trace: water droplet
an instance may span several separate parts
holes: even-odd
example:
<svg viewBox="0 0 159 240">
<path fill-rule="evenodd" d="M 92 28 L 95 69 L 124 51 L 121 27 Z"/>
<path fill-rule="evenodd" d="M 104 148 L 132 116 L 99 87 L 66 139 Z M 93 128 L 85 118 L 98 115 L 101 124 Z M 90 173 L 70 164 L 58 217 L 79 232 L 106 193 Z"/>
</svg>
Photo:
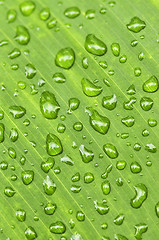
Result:
<svg viewBox="0 0 159 240">
<path fill-rule="evenodd" d="M 104 215 L 108 213 L 109 212 L 109 208 L 107 204 L 104 202 L 105 203 L 100 203 L 96 201 L 94 201 L 95 208 L 97 212 L 101 215 Z"/>
<path fill-rule="evenodd" d="M 152 99 L 148 97 L 142 97 L 140 101 L 140 105 L 141 107 L 144 111 L 148 111 L 152 108 L 153 104 L 154 103 Z"/>
<path fill-rule="evenodd" d="M 57 83 L 65 83 L 66 79 L 64 75 L 62 74 L 64 73 L 58 72 L 54 74 L 52 78 L 53 78 L 53 82 L 54 81 Z"/>
<path fill-rule="evenodd" d="M 77 7 L 71 7 L 67 8 L 64 12 L 64 15 L 69 18 L 73 19 L 79 16 L 80 14 L 80 9 Z"/>
<path fill-rule="evenodd" d="M 73 49 L 68 47 L 69 48 L 64 48 L 59 51 L 56 55 L 55 62 L 56 65 L 60 67 L 65 69 L 69 69 L 73 66 L 75 59 L 75 54 Z"/>
<path fill-rule="evenodd" d="M 57 21 L 56 18 L 53 18 L 50 20 L 49 21 L 47 24 L 48 29 L 52 29 L 53 28 L 57 25 Z"/>
<path fill-rule="evenodd" d="M 60 110 L 60 106 L 56 99 L 54 94 L 48 91 L 44 91 L 41 95 L 40 100 L 40 109 L 43 116 L 48 119 L 56 119 L 58 116 L 58 111 Z"/>
<path fill-rule="evenodd" d="M 21 12 L 23 15 L 24 16 L 30 16 L 33 12 L 35 9 L 35 3 L 32 1 L 25 1 L 21 3 L 19 7 Z"/>
<path fill-rule="evenodd" d="M 126 165 L 126 162 L 123 160 L 119 161 L 117 161 L 116 166 L 116 167 L 118 170 L 122 170 L 125 169 Z"/>
<path fill-rule="evenodd" d="M 101 134 L 103 134 L 103 135 L 107 133 L 110 127 L 110 122 L 108 118 L 99 114 L 98 112 L 91 107 L 86 107 L 85 113 L 86 111 L 89 115 L 89 120 L 90 124 L 94 130 Z"/>
<path fill-rule="evenodd" d="M 128 127 L 132 127 L 134 125 L 135 121 L 134 117 L 130 116 L 128 116 L 126 117 L 121 119 L 121 121 L 124 125 Z"/>
<path fill-rule="evenodd" d="M 142 52 L 140 52 L 138 56 L 138 58 L 141 62 L 145 57 L 143 52 Z"/>
<path fill-rule="evenodd" d="M 48 173 L 50 169 L 52 169 L 55 163 L 55 162 L 54 158 L 50 157 L 49 157 L 45 163 L 44 160 L 41 164 L 41 169 L 46 173 Z"/>
<path fill-rule="evenodd" d="M 73 193 L 79 193 L 81 190 L 81 186 L 77 185 L 72 185 L 70 189 Z"/>
<path fill-rule="evenodd" d="M 99 39 L 94 35 L 92 34 L 88 34 L 85 41 L 85 49 L 90 53 L 95 55 L 100 56 L 104 55 L 107 51 L 107 47 L 104 42 Z"/>
<path fill-rule="evenodd" d="M 117 57 L 120 55 L 120 47 L 119 43 L 112 43 L 111 48 L 113 55 Z"/>
<path fill-rule="evenodd" d="M 21 25 L 17 27 L 16 31 L 16 35 L 14 39 L 21 45 L 26 45 L 28 44 L 30 40 L 30 36 L 29 32 L 27 28 Z"/>
<path fill-rule="evenodd" d="M 77 211 L 76 216 L 77 220 L 81 222 L 85 220 L 85 214 L 81 211 Z"/>
<path fill-rule="evenodd" d="M 28 63 L 25 67 L 25 75 L 28 79 L 32 79 L 36 74 L 37 73 L 36 69 L 33 64 Z"/>
<path fill-rule="evenodd" d="M 0 123 L 0 142 L 1 144 L 4 140 L 5 127 L 3 123 Z"/>
<path fill-rule="evenodd" d="M 135 225 L 135 233 L 134 237 L 138 240 L 142 240 L 142 234 L 146 232 L 147 232 L 148 228 L 148 226 L 146 224 L 143 223 Z"/>
<path fill-rule="evenodd" d="M 86 11 L 85 14 L 86 19 L 94 19 L 95 17 L 95 10 L 94 9 L 90 9 Z"/>
<path fill-rule="evenodd" d="M 159 202 L 157 202 L 155 206 L 155 209 L 156 215 L 159 219 Z"/>
<path fill-rule="evenodd" d="M 63 148 L 60 140 L 57 136 L 51 133 L 49 133 L 46 138 L 46 147 L 47 153 L 51 156 L 55 156 L 63 152 Z"/>
<path fill-rule="evenodd" d="M 127 56 L 126 55 L 122 55 L 119 59 L 120 64 L 121 63 L 125 63 L 127 60 Z"/>
<path fill-rule="evenodd" d="M 1 121 L 4 117 L 4 114 L 3 110 L 0 109 L 0 119 Z"/>
<path fill-rule="evenodd" d="M 60 123 L 59 123 L 57 127 L 57 131 L 60 133 L 64 133 L 66 129 L 66 126 L 64 124 Z"/>
<path fill-rule="evenodd" d="M 146 129 L 145 128 L 142 132 L 142 135 L 145 137 L 149 136 L 149 131 Z"/>
<path fill-rule="evenodd" d="M 8 55 L 8 56 L 10 59 L 14 59 L 20 56 L 21 55 L 21 51 L 17 48 L 14 48 Z"/>
<path fill-rule="evenodd" d="M 137 40 L 132 40 L 131 43 L 132 48 L 133 47 L 137 46 L 138 42 Z"/>
<path fill-rule="evenodd" d="M 19 134 L 18 136 L 18 132 L 16 128 L 12 128 L 10 131 L 10 136 L 9 137 L 12 142 L 13 142 L 17 141 Z"/>
<path fill-rule="evenodd" d="M 25 165 L 26 159 L 24 156 L 21 156 L 20 159 L 20 163 L 23 165 Z"/>
<path fill-rule="evenodd" d="M 26 218 L 26 211 L 22 209 L 18 209 L 16 212 L 16 218 L 19 220 L 17 221 L 24 222 Z"/>
<path fill-rule="evenodd" d="M 94 84 L 89 80 L 85 78 L 84 77 L 81 81 L 82 87 L 82 89 L 85 95 L 91 97 L 95 97 L 99 95 L 102 91 L 103 90 L 102 87 L 98 86 L 97 86 Z"/>
<path fill-rule="evenodd" d="M 102 223 L 101 226 L 102 229 L 104 230 L 108 228 L 108 224 L 106 223 Z M 107 240 L 108 240 L 108 239 L 107 238 Z"/>
<path fill-rule="evenodd" d="M 116 240 L 128 240 L 128 238 L 120 234 L 116 234 L 114 235 L 115 239 Z"/>
<path fill-rule="evenodd" d="M 155 146 L 155 144 L 154 146 L 151 142 L 150 144 L 146 144 L 145 149 L 147 151 L 152 153 L 156 153 L 157 149 Z"/>
<path fill-rule="evenodd" d="M 80 180 L 80 173 L 78 172 L 74 174 L 71 179 L 73 181 L 71 182 L 76 182 Z"/>
<path fill-rule="evenodd" d="M 130 166 L 130 169 L 132 173 L 136 174 L 141 172 L 142 171 L 142 167 L 141 166 L 138 162 L 134 161 L 136 162 L 132 162 Z"/>
<path fill-rule="evenodd" d="M 48 175 L 47 175 L 43 182 L 43 184 L 44 192 L 48 195 L 53 195 L 56 189 L 56 185 Z"/>
<path fill-rule="evenodd" d="M 134 70 L 134 73 L 135 77 L 139 77 L 141 74 L 142 73 L 140 68 L 138 67 L 137 66 Z"/>
<path fill-rule="evenodd" d="M 104 69 L 106 69 L 108 66 L 106 61 L 104 59 L 103 61 L 99 61 L 100 68 L 101 67 Z"/>
<path fill-rule="evenodd" d="M 140 183 L 135 186 L 134 187 L 136 195 L 135 196 L 133 199 L 131 199 L 130 203 L 133 208 L 140 208 L 145 200 L 147 199 L 148 194 L 148 190 L 146 186 L 144 184 Z"/>
<path fill-rule="evenodd" d="M 13 23 L 16 19 L 17 14 L 16 10 L 12 9 L 10 9 L 9 11 L 8 9 L 7 16 L 7 22 L 9 23 Z"/>
<path fill-rule="evenodd" d="M 113 159 L 117 158 L 119 154 L 116 148 L 113 144 L 109 143 L 103 145 L 103 149 L 106 154 L 109 158 Z"/>
<path fill-rule="evenodd" d="M 54 214 L 57 207 L 56 204 L 52 203 L 49 203 L 49 202 L 45 205 L 44 210 L 45 214 L 49 215 L 53 215 Z"/>
<path fill-rule="evenodd" d="M 157 91 L 159 87 L 158 79 L 154 76 L 151 76 L 143 85 L 143 90 L 146 92 L 152 93 Z"/>
<path fill-rule="evenodd" d="M 75 98 L 70 98 L 68 102 L 69 106 L 69 108 L 68 113 L 72 113 L 72 111 L 74 111 L 79 107 L 80 103 L 79 99 Z"/>
<path fill-rule="evenodd" d="M 14 149 L 10 147 L 9 149 L 8 147 L 8 155 L 13 159 L 17 158 L 16 157 L 16 153 L 15 149 Z"/>
<path fill-rule="evenodd" d="M 49 8 L 43 8 L 40 12 L 40 19 L 44 21 L 48 20 L 50 16 L 50 12 Z"/>
<path fill-rule="evenodd" d="M 87 69 L 88 67 L 88 61 L 87 57 L 84 57 L 82 60 L 82 65 L 84 69 Z"/>
<path fill-rule="evenodd" d="M 61 162 L 62 162 L 68 165 L 73 166 L 74 164 L 74 160 L 73 162 L 72 158 L 67 155 L 63 155 L 65 156 L 61 158 Z"/>
<path fill-rule="evenodd" d="M 127 24 L 127 28 L 131 31 L 135 33 L 137 33 L 144 29 L 146 27 L 146 23 L 142 20 L 136 16 L 132 18 L 129 24 Z"/>
<path fill-rule="evenodd" d="M 123 104 L 124 109 L 128 110 L 132 110 L 133 108 L 133 104 L 137 103 L 136 102 L 136 98 L 134 97 L 132 97 L 128 100 L 130 101 L 125 101 Z"/>
<path fill-rule="evenodd" d="M 115 94 L 112 94 L 114 95 L 103 97 L 102 100 L 102 106 L 109 110 L 112 110 L 116 108 L 117 103 L 117 99 Z"/>
<path fill-rule="evenodd" d="M 80 122 L 75 122 L 73 126 L 73 129 L 77 131 L 81 131 L 83 128 L 83 124 Z"/>
<path fill-rule="evenodd" d="M 6 161 L 2 161 L 1 163 L 0 161 L 0 169 L 3 170 L 7 170 L 8 166 L 8 163 Z"/>
<path fill-rule="evenodd" d="M 18 64 L 12 64 L 11 66 L 11 70 L 18 70 L 19 66 Z"/>
<path fill-rule="evenodd" d="M 15 106 L 10 106 L 9 108 L 9 112 L 10 112 L 14 119 L 18 119 L 22 117 L 26 114 L 26 109 L 21 106 L 17 106 L 13 105 Z"/>
<path fill-rule="evenodd" d="M 94 175 L 90 172 L 88 172 L 84 174 L 84 183 L 88 184 L 89 183 L 93 182 L 94 180 Z"/>
<path fill-rule="evenodd" d="M 34 228 L 30 226 L 28 226 L 25 231 L 25 236 L 28 240 L 32 240 L 37 238 L 38 236 Z"/>
<path fill-rule="evenodd" d="M 122 214 L 119 214 L 114 220 L 113 222 L 117 225 L 121 225 L 123 222 L 125 218 L 126 217 Z"/>
<path fill-rule="evenodd" d="M 32 184 L 32 182 L 34 178 L 34 172 L 31 170 L 26 170 L 22 172 L 21 177 L 22 175 L 22 180 L 25 185 L 29 185 L 31 182 Z"/>
<path fill-rule="evenodd" d="M 150 127 L 154 127 L 157 126 L 157 120 L 153 119 L 154 118 L 149 118 L 148 120 L 148 124 Z"/>
<path fill-rule="evenodd" d="M 63 222 L 59 221 L 55 221 L 57 222 L 52 223 L 49 228 L 50 232 L 56 234 L 61 234 L 65 233 L 66 229 L 66 227 Z"/>
<path fill-rule="evenodd" d="M 94 155 L 93 151 L 89 150 L 83 145 L 82 144 L 79 148 L 80 153 L 82 158 L 82 160 L 84 163 L 88 163 L 93 160 L 94 156 Z"/>
<path fill-rule="evenodd" d="M 102 181 L 101 188 L 104 195 L 108 195 L 111 191 L 111 189 L 110 182 L 107 180 L 106 179 L 103 183 Z"/>
<path fill-rule="evenodd" d="M 22 81 L 19 81 L 17 84 L 20 89 L 23 90 L 26 88 L 26 83 Z"/>
<path fill-rule="evenodd" d="M 136 92 L 134 84 L 132 84 L 127 90 L 127 94 L 130 95 L 134 95 Z"/>
<path fill-rule="evenodd" d="M 107 9 L 105 8 L 101 8 L 99 12 L 102 14 L 105 14 L 107 11 Z"/>
<path fill-rule="evenodd" d="M 8 197 L 13 197 L 16 192 L 15 191 L 12 187 L 5 187 L 4 194 Z"/>
</svg>

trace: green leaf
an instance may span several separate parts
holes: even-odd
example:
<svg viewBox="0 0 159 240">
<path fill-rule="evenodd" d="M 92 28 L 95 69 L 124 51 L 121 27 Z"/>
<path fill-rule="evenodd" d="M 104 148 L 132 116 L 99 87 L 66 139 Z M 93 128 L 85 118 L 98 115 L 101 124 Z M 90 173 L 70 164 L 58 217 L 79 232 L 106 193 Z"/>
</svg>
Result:
<svg viewBox="0 0 159 240">
<path fill-rule="evenodd" d="M 0 233 L 0 240 L 20 240 L 25 239 L 54 240 L 108 240 L 159 239 L 158 223 L 159 219 L 158 161 L 159 157 L 158 144 L 159 127 L 157 123 L 159 115 L 158 100 L 159 59 L 158 42 L 159 2 L 154 0 L 114 1 L 97 0 L 77 1 L 69 0 L 65 1 L 19 0 L 0 0 L 0 19 L 1 25 L 0 48 L 1 52 L 0 65 L 0 203 L 1 214 Z"/>
</svg>

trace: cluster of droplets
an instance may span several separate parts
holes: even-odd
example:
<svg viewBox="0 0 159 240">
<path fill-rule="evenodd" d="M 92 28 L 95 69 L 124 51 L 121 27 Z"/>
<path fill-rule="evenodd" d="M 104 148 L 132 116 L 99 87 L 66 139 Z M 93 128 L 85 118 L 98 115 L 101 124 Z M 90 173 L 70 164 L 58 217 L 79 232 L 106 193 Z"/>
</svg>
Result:
<svg viewBox="0 0 159 240">
<path fill-rule="evenodd" d="M 55 156 L 61 156 L 59 161 L 71 167 L 74 166 L 76 160 L 67 154 L 61 155 L 64 151 L 63 139 L 60 134 L 65 133 L 67 125 L 58 122 L 57 129 L 57 133 L 47 133 L 46 138 L 46 152 L 49 156 L 45 161 L 40 162 L 40 168 L 46 175 L 42 183 L 43 191 L 48 197 L 56 194 L 57 187 L 56 183 L 49 173 L 53 170 L 55 174 L 59 174 L 61 170 L 59 166 L 55 166 Z M 142 84 L 142 89 L 145 95 L 138 102 L 135 96 L 136 92 L 134 83 L 128 88 L 126 92 L 129 97 L 123 102 L 123 110 L 128 110 L 129 114 L 127 114 L 120 119 L 121 123 L 128 129 L 134 126 L 136 122 L 131 110 L 135 109 L 137 102 L 143 111 L 150 111 L 155 103 L 149 95 L 158 91 L 159 85 L 157 77 L 153 75 Z M 69 70 L 74 66 L 77 56 L 76 52 L 72 47 L 68 46 L 57 51 L 54 61 L 55 66 L 59 67 L 59 71 L 54 73 L 52 77 L 53 83 L 64 84 L 67 80 L 63 71 Z M 39 109 L 43 118 L 50 121 L 58 118 L 62 105 L 53 92 L 44 90 L 39 97 Z M 88 121 L 91 128 L 98 133 L 105 137 L 113 127 L 109 116 L 104 115 L 91 106 L 87 106 L 84 110 L 88 117 Z M 91 33 L 86 36 L 84 41 L 85 55 L 92 54 L 95 58 L 104 56 L 109 50 L 106 44 L 99 38 L 95 35 Z M 83 184 L 80 184 L 82 178 L 86 186 L 96 181 L 94 172 L 86 171 L 82 174 L 76 171 L 72 176 L 70 180 L 72 181 L 69 191 L 76 194 L 81 193 Z M 86 98 L 95 98 L 104 93 L 104 87 L 96 81 L 93 81 L 83 76 L 81 80 L 81 90 Z M 111 160 L 117 159 L 116 165 L 116 169 L 120 171 L 127 167 L 127 161 L 123 160 L 118 160 L 120 155 L 121 149 L 113 143 L 108 141 L 106 137 L 106 142 L 103 146 L 103 154 Z M 130 205 L 135 209 L 142 207 L 148 196 L 148 189 L 144 183 L 139 183 L 134 186 L 135 191 L 135 195 L 130 201 Z M 114 92 L 110 95 L 102 96 L 101 104 L 104 113 L 111 112 L 117 108 L 119 104 L 118 95 Z M 114 165 L 110 164 L 101 175 L 102 183 L 101 181 L 100 189 L 104 197 L 112 193 L 112 184 L 108 178 Z M 14 39 L 20 46 L 28 45 L 31 40 L 31 35 L 29 30 L 24 26 L 20 25 L 16 27 L 16 33 Z M 58 23 L 55 17 L 52 17 L 49 8 L 42 8 L 39 13 L 40 20 L 45 22 L 48 29 L 52 29 L 59 30 Z M 96 158 L 93 150 L 85 144 L 81 143 L 78 147 L 80 158 L 83 164 L 90 164 Z M 138 17 L 133 17 L 127 25 L 128 30 L 137 34 L 146 27 L 146 23 Z M 27 110 L 23 106 L 17 105 L 11 105 L 8 110 L 11 116 L 15 121 L 22 118 L 27 114 Z M 24 1 L 19 6 L 21 14 L 26 17 L 34 13 L 37 5 L 32 1 Z M 113 42 L 110 47 L 112 54 L 117 58 L 121 64 L 127 62 L 127 56 L 121 53 L 121 48 L 119 42 Z M 74 113 L 77 109 L 82 108 L 81 104 L 81 100 L 74 96 L 68 99 L 66 114 L 70 115 Z M 94 209 L 98 214 L 103 215 L 108 214 L 111 208 L 105 199 L 101 201 L 94 200 Z M 63 221 L 57 220 L 50 224 L 49 229 L 51 233 L 58 234 L 65 234 L 67 226 Z M 24 185 L 30 185 L 34 180 L 35 174 L 32 169 L 26 169 L 21 172 L 21 180 Z M 27 63 L 24 68 L 24 75 L 27 80 L 31 80 L 38 75 L 38 71 L 32 63 Z M 64 16 L 69 19 L 73 19 L 81 15 L 81 10 L 77 7 L 70 7 L 64 10 Z M 47 215 L 53 215 L 58 209 L 58 204 L 52 201 L 48 201 L 43 208 L 43 212 Z M 135 233 L 134 235 L 137 240 L 142 239 L 142 234 L 148 230 L 147 224 L 141 223 L 135 225 Z M 32 226 L 28 226 L 24 233 L 25 237 L 29 240 L 38 238 L 38 228 L 36 231 Z M 47 81 L 40 77 L 38 81 L 38 86 L 30 83 L 31 95 L 37 94 L 40 88 L 44 86 Z M 142 165 L 136 161 L 130 163 L 130 172 L 133 174 L 138 174 L 142 172 Z M 19 130 L 15 127 L 10 129 L 9 138 L 12 144 L 19 140 Z M 22 55 L 22 51 L 16 47 L 8 53 L 8 58 L 13 61 Z M 20 208 L 16 210 L 15 215 L 18 221 L 23 222 L 26 220 L 27 214 L 25 210 Z M 7 20 L 9 24 L 14 22 L 17 18 L 17 14 L 16 10 L 12 9 L 7 12 Z M 126 216 L 122 212 L 115 216 L 113 221 L 115 225 L 122 225 L 125 220 Z M 11 185 L 4 188 L 4 194 L 8 197 L 12 197 L 17 193 Z M 6 137 L 5 125 L 1 122 L 0 125 L 0 143 L 3 143 Z M 87 20 L 95 19 L 96 11 L 92 9 L 88 9 L 84 14 Z M 71 127 L 77 132 L 83 131 L 84 124 L 78 120 Z M 158 150 L 153 143 L 147 143 L 144 149 L 150 153 L 154 153 Z M 84 222 L 86 217 L 84 211 L 78 210 L 76 213 L 76 219 L 80 222 Z M 12 159 L 17 159 L 17 151 L 12 147 L 8 147 L 8 156 Z M 85 70 L 89 67 L 88 56 L 83 56 L 81 60 L 82 66 Z M 105 71 L 108 67 L 107 60 L 99 60 L 99 66 Z M 142 73 L 141 67 L 134 67 L 134 77 L 140 77 Z M 27 85 L 25 81 L 18 81 L 17 85 L 20 90 L 25 90 Z M 148 126 L 153 127 L 157 126 L 157 120 L 150 118 L 147 120 Z M 7 170 L 9 164 L 3 160 L 0 164 L 0 170 Z M 119 234 L 114 234 L 115 240 L 127 240 L 126 236 Z M 117 186 L 121 187 L 123 184 L 123 180 L 120 176 L 116 181 Z M 140 151 L 141 147 L 140 143 L 134 143 L 134 151 Z M 154 207 L 157 217 L 159 217 L 159 201 Z M 145 129 L 141 133 L 144 138 L 149 136 L 149 130 Z M 9 44 L 9 40 L 1 40 L 0 47 L 2 47 Z M 25 165 L 26 157 L 21 155 L 20 160 L 21 166 Z M 139 61 L 144 60 L 144 52 L 139 52 L 138 57 Z M 14 63 L 10 65 L 12 70 L 17 70 L 20 66 Z M 74 219 L 70 219 L 69 225 L 72 230 L 75 226 Z M 25 119 L 22 123 L 26 126 L 30 126 L 30 119 Z M 120 138 L 125 139 L 129 137 L 129 133 L 122 133 Z M 132 40 L 131 45 L 133 47 L 137 46 L 139 40 Z M 108 79 L 104 79 L 103 82 L 107 87 L 111 87 Z M 100 14 L 105 14 L 108 10 L 104 7 L 100 9 Z M 108 224 L 104 222 L 100 226 L 104 230 L 108 228 Z M 4 113 L 1 109 L 0 114 L 0 120 L 4 119 Z M 114 70 L 108 70 L 108 76 L 114 75 Z M 12 181 L 18 180 L 15 174 L 10 177 Z M 70 239 L 80 239 L 77 233 Z M 116 3 L 112 1 L 108 3 L 112 8 Z M 30 141 L 33 147 L 37 147 L 35 141 Z M 77 146 L 75 141 L 72 147 L 76 150 Z M 102 239 L 108 240 L 111 238 L 103 236 Z M 61 121 L 65 119 L 65 115 L 61 115 Z M 29 51 L 24 51 L 25 55 L 29 54 Z M 34 221 L 38 221 L 38 217 L 35 217 Z M 102 153 L 99 157 L 103 158 Z M 66 239 L 64 236 L 60 239 Z"/>
</svg>

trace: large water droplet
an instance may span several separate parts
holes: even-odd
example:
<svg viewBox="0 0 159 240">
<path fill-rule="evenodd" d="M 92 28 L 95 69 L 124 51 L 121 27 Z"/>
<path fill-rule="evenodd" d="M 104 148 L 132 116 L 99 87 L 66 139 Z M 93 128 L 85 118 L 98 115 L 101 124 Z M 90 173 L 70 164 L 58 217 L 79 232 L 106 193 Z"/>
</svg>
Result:
<svg viewBox="0 0 159 240">
<path fill-rule="evenodd" d="M 66 229 L 66 227 L 63 222 L 59 221 L 55 221 L 57 222 L 52 223 L 49 228 L 50 232 L 54 233 L 55 234 L 61 234 L 65 233 Z"/>
<path fill-rule="evenodd" d="M 111 48 L 113 55 L 117 57 L 120 55 L 120 47 L 119 43 L 112 43 Z"/>
<path fill-rule="evenodd" d="M 21 45 L 26 45 L 28 44 L 30 40 L 30 36 L 29 32 L 27 28 L 21 25 L 17 27 L 16 32 L 15 40 Z"/>
<path fill-rule="evenodd" d="M 26 211 L 22 209 L 18 209 L 16 212 L 16 218 L 19 220 L 17 221 L 24 222 L 26 218 Z"/>
<path fill-rule="evenodd" d="M 82 86 L 82 89 L 85 95 L 89 97 L 95 97 L 99 95 L 102 91 L 103 90 L 102 87 L 98 86 L 97 86 L 86 78 L 83 78 L 81 82 Z"/>
<path fill-rule="evenodd" d="M 132 173 L 136 174 L 141 172 L 142 171 L 142 167 L 141 166 L 138 162 L 134 161 L 136 162 L 132 162 L 130 166 L 130 169 Z"/>
<path fill-rule="evenodd" d="M 90 172 L 88 172 L 84 174 L 84 183 L 88 184 L 89 183 L 93 182 L 94 180 L 94 175 Z"/>
<path fill-rule="evenodd" d="M 93 160 L 94 156 L 94 155 L 93 151 L 89 150 L 83 145 L 82 144 L 79 148 L 80 153 L 82 158 L 82 160 L 84 163 L 88 163 Z"/>
<path fill-rule="evenodd" d="M 135 225 L 135 233 L 134 237 L 138 240 L 142 240 L 142 234 L 146 232 L 147 232 L 148 228 L 147 224 L 142 223 L 140 224 Z"/>
<path fill-rule="evenodd" d="M 104 195 L 108 195 L 110 193 L 111 189 L 110 182 L 107 180 L 106 179 L 103 183 L 102 181 L 101 188 Z"/>
<path fill-rule="evenodd" d="M 16 192 L 15 191 L 12 187 L 5 187 L 4 192 L 4 194 L 8 197 L 13 197 Z"/>
<path fill-rule="evenodd" d="M 55 162 L 54 158 L 50 157 L 49 157 L 45 163 L 44 160 L 41 164 L 41 169 L 46 173 L 48 173 L 50 169 L 52 169 L 55 163 Z"/>
<path fill-rule="evenodd" d="M 75 59 L 75 54 L 73 49 L 68 47 L 69 48 L 64 48 L 59 51 L 56 55 L 55 62 L 56 65 L 62 68 L 67 69 L 71 68 L 73 66 Z"/>
<path fill-rule="evenodd" d="M 80 9 L 77 7 L 71 7 L 67 8 L 64 12 L 64 15 L 69 18 L 73 19 L 79 16 L 80 14 Z"/>
<path fill-rule="evenodd" d="M 119 154 L 116 148 L 113 144 L 109 143 L 105 144 L 103 146 L 104 153 L 105 152 L 109 158 L 113 159 L 117 158 Z"/>
<path fill-rule="evenodd" d="M 82 89 L 85 95 L 91 97 L 95 97 L 99 95 L 102 91 L 103 90 L 102 87 L 98 86 L 97 86 L 94 84 L 89 80 L 85 78 L 84 77 L 81 81 L 82 87 Z"/>
<path fill-rule="evenodd" d="M 132 18 L 129 24 L 127 24 L 127 28 L 131 31 L 135 33 L 138 33 L 139 32 L 146 27 L 146 23 L 142 20 L 136 16 Z"/>
<path fill-rule="evenodd" d="M 130 116 L 128 116 L 126 117 L 121 119 L 121 121 L 124 125 L 128 127 L 132 127 L 134 125 L 135 121 L 134 117 Z"/>
<path fill-rule="evenodd" d="M 29 240 L 33 240 L 37 238 L 38 236 L 34 228 L 30 226 L 28 226 L 25 231 L 25 237 Z"/>
<path fill-rule="evenodd" d="M 9 11 L 8 9 L 7 15 L 7 19 L 8 23 L 13 23 L 16 19 L 17 14 L 16 10 L 12 9 L 10 9 Z"/>
<path fill-rule="evenodd" d="M 30 16 L 33 12 L 35 9 L 35 3 L 32 1 L 28 1 L 30 0 L 26 1 L 25 1 L 21 3 L 19 7 L 20 7 L 20 10 L 24 17 L 25 16 Z"/>
<path fill-rule="evenodd" d="M 17 140 L 19 136 L 18 132 L 16 128 L 12 128 L 10 131 L 10 136 L 9 137 L 12 142 L 18 141 Z"/>
<path fill-rule="evenodd" d="M 92 34 L 88 34 L 85 40 L 85 48 L 89 53 L 100 56 L 104 55 L 107 51 L 107 47 L 104 42 L 99 39 L 94 35 Z"/>
<path fill-rule="evenodd" d="M 157 78 L 155 76 L 151 76 L 143 85 L 143 90 L 146 92 L 152 93 L 157 91 L 159 87 L 159 83 Z"/>
<path fill-rule="evenodd" d="M 62 153 L 63 149 L 60 139 L 55 135 L 51 133 L 49 133 L 46 138 L 46 149 L 48 154 L 52 156 L 55 156 L 61 153 Z"/>
<path fill-rule="evenodd" d="M 48 119 L 56 119 L 58 116 L 58 111 L 60 110 L 60 106 L 56 99 L 54 94 L 48 91 L 44 91 L 41 95 L 40 100 L 40 109 L 44 117 Z"/>
<path fill-rule="evenodd" d="M 21 106 L 17 106 L 13 105 L 15 106 L 10 106 L 9 108 L 9 112 L 10 112 L 14 119 L 18 119 L 22 117 L 26 114 L 26 109 Z"/>
<path fill-rule="evenodd" d="M 133 208 L 140 208 L 144 202 L 147 198 L 148 194 L 148 190 L 146 186 L 144 184 L 140 183 L 135 186 L 134 187 L 136 195 L 135 196 L 133 199 L 131 199 L 130 203 Z"/>
<path fill-rule="evenodd" d="M 119 214 L 114 220 L 113 222 L 117 225 L 121 225 L 123 223 L 125 216 L 123 214 Z"/>
<path fill-rule="evenodd" d="M 48 215 L 53 215 L 54 214 L 57 207 L 56 204 L 48 203 L 47 203 L 44 208 L 45 213 Z"/>
<path fill-rule="evenodd" d="M 35 67 L 34 66 L 34 65 L 29 63 L 29 65 L 28 63 L 25 67 L 25 75 L 28 79 L 32 79 L 36 74 L 37 72 Z"/>
<path fill-rule="evenodd" d="M 32 182 L 34 178 L 34 172 L 31 170 L 25 170 L 27 171 L 23 171 L 21 175 L 22 175 L 22 180 L 25 185 L 29 185 L 31 182 L 32 184 Z"/>
<path fill-rule="evenodd" d="M 151 143 L 147 144 L 146 143 L 145 150 L 152 153 L 156 153 L 157 149 L 155 145 Z"/>
<path fill-rule="evenodd" d="M 140 101 L 140 105 L 141 107 L 144 111 L 148 111 L 152 108 L 153 104 L 154 103 L 152 99 L 148 97 L 142 97 Z"/>
<path fill-rule="evenodd" d="M 85 110 L 89 115 L 89 120 L 90 124 L 93 128 L 96 131 L 101 134 L 103 134 L 103 135 L 107 133 L 110 127 L 110 122 L 108 118 L 99 114 L 98 112 L 91 107 L 86 107 L 86 110 Z"/>
<path fill-rule="evenodd" d="M 102 106 L 109 110 L 112 110 L 116 108 L 117 103 L 117 99 L 115 94 L 114 94 L 110 96 L 103 97 L 102 102 Z"/>
<path fill-rule="evenodd" d="M 105 202 L 103 203 L 99 203 L 101 202 L 94 201 L 95 208 L 97 212 L 101 215 L 104 215 L 108 213 L 109 212 L 109 208 L 107 204 Z"/>
<path fill-rule="evenodd" d="M 46 177 L 43 182 L 43 184 L 44 192 L 48 195 L 53 195 L 56 189 L 56 185 L 49 176 L 46 176 Z"/>
</svg>

